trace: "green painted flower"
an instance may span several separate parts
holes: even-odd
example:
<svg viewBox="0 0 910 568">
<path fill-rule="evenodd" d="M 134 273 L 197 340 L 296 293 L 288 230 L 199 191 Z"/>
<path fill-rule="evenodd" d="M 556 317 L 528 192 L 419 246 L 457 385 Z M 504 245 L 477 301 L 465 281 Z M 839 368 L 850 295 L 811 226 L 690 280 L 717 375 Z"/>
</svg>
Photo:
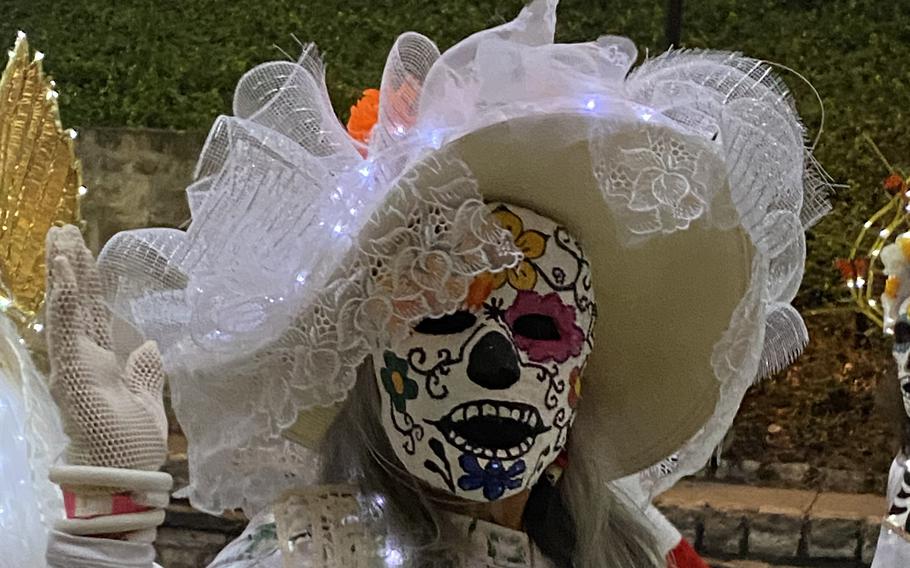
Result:
<svg viewBox="0 0 910 568">
<path fill-rule="evenodd" d="M 407 376 L 408 370 L 408 364 L 406 360 L 399 357 L 390 351 L 386 351 L 383 356 L 385 365 L 380 372 L 382 383 L 396 411 L 403 413 L 406 409 L 407 401 L 416 399 L 418 392 L 418 383 Z"/>
</svg>

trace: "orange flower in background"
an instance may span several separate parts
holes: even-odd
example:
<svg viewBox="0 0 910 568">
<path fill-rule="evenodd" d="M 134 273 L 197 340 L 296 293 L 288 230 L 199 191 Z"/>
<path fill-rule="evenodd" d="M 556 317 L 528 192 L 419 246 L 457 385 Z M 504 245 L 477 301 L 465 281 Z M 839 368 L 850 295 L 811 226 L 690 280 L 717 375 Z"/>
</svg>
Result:
<svg viewBox="0 0 910 568">
<path fill-rule="evenodd" d="M 363 143 L 368 143 L 372 131 L 378 120 L 380 92 L 378 89 L 367 89 L 363 91 L 362 96 L 350 110 L 350 115 L 347 125 L 347 131 L 351 137 Z"/>
<path fill-rule="evenodd" d="M 846 281 L 854 280 L 858 277 L 862 277 L 867 274 L 869 265 L 868 259 L 864 258 L 847 259 L 843 258 L 840 258 L 835 261 L 835 265 L 841 273 L 842 277 Z"/>
<path fill-rule="evenodd" d="M 895 195 L 901 192 L 906 192 L 907 186 L 905 179 L 900 174 L 893 173 L 884 180 L 883 185 L 886 191 L 891 194 Z"/>
</svg>

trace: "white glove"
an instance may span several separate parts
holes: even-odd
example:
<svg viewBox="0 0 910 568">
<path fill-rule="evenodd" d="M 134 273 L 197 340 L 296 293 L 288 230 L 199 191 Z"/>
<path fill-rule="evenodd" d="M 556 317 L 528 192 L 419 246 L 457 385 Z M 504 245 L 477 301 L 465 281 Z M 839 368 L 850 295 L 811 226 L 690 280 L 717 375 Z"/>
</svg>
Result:
<svg viewBox="0 0 910 568">
<path fill-rule="evenodd" d="M 130 354 L 123 366 L 112 350 L 111 333 L 112 315 L 102 300 L 100 279 L 93 257 L 87 249 L 77 228 L 69 226 L 50 229 L 47 239 L 48 292 L 47 319 L 51 373 L 50 384 L 51 392 L 63 415 L 64 430 L 71 440 L 68 450 L 68 464 L 146 470 L 157 470 L 164 463 L 167 453 L 167 422 L 163 404 L 162 393 L 165 378 L 159 353 L 154 342 L 146 342 Z"/>
</svg>

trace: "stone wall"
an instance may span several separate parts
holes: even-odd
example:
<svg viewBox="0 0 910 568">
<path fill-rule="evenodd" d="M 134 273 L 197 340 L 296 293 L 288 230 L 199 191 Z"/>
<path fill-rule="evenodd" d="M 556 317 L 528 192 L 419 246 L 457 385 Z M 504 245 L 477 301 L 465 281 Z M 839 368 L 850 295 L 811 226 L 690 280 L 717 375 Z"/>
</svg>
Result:
<svg viewBox="0 0 910 568">
<path fill-rule="evenodd" d="M 161 226 L 176 227 L 189 220 L 189 211 L 184 195 L 205 137 L 205 133 L 141 129 L 97 128 L 81 130 L 77 139 L 76 152 L 82 163 L 84 182 L 89 191 L 83 201 L 83 215 L 87 222 L 86 237 L 89 246 L 96 251 L 117 231 L 141 227 Z"/>
</svg>

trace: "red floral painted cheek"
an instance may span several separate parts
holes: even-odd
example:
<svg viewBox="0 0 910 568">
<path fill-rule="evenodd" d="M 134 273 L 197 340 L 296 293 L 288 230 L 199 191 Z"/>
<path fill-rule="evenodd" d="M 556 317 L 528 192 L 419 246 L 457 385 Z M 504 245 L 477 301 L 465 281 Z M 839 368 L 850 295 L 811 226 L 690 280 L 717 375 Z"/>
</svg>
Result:
<svg viewBox="0 0 910 568">
<path fill-rule="evenodd" d="M 538 363 L 547 362 L 563 363 L 569 359 L 581 355 L 585 340 L 584 331 L 576 324 L 576 307 L 566 304 L 558 294 L 554 292 L 543 295 L 536 292 L 523 290 L 518 292 L 514 301 L 504 314 L 504 321 L 511 331 L 516 345 L 527 354 L 530 360 Z"/>
</svg>

